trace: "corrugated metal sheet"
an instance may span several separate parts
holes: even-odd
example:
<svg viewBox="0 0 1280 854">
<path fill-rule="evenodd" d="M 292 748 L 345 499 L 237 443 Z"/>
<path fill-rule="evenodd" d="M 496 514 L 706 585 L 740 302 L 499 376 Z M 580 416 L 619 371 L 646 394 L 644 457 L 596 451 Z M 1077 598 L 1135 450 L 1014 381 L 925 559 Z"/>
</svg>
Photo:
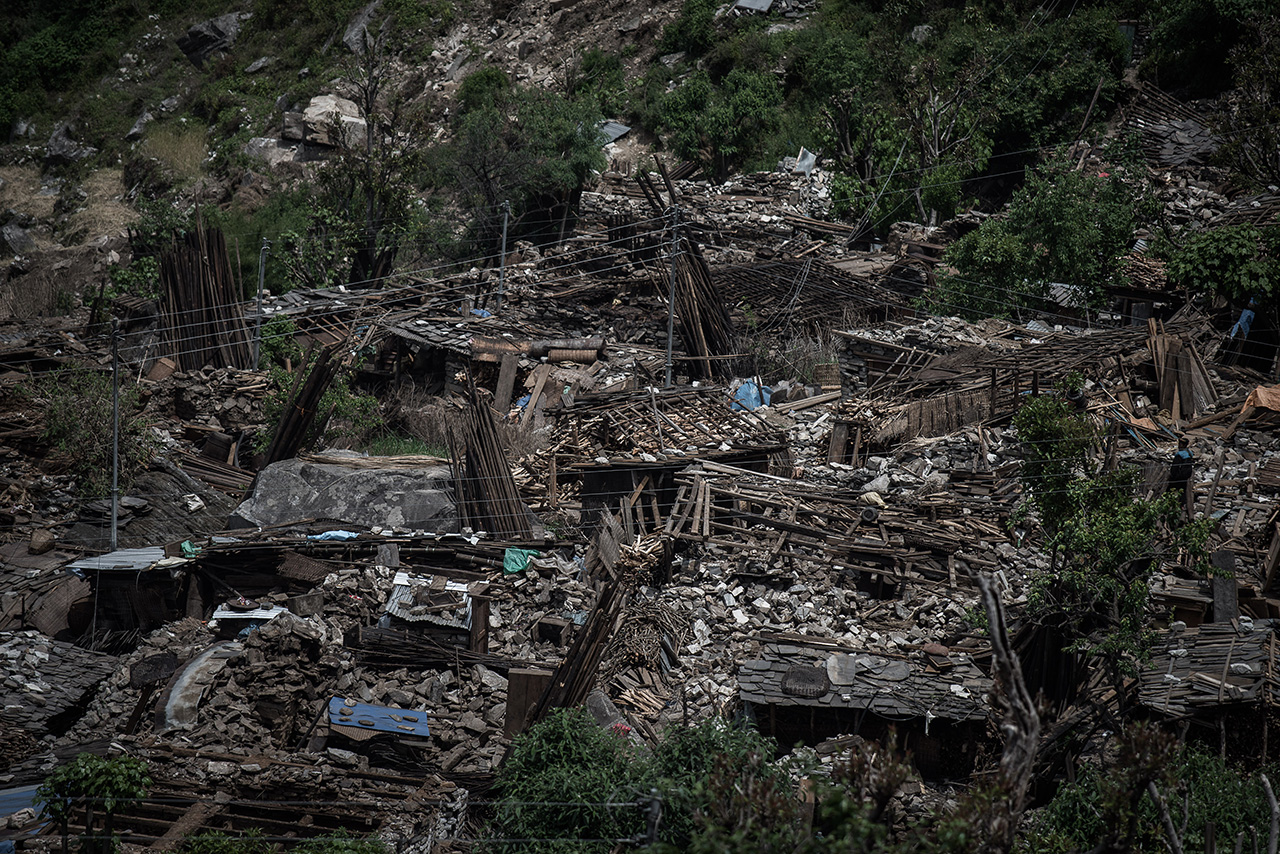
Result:
<svg viewBox="0 0 1280 854">
<path fill-rule="evenodd" d="M 604 137 L 604 144 L 612 143 L 630 131 L 631 128 L 619 122 L 611 120 L 602 121 L 598 127 Z"/>
<path fill-rule="evenodd" d="M 444 588 L 433 591 L 433 585 L 439 587 L 434 576 L 411 576 L 404 572 L 398 572 L 393 581 L 393 587 L 385 609 L 387 614 L 409 622 L 425 622 L 440 626 L 463 629 L 469 629 L 471 623 L 472 601 L 466 584 L 455 581 L 442 579 Z"/>
<path fill-rule="evenodd" d="M 165 558 L 164 547 L 153 546 L 141 548 L 124 549 L 97 556 L 80 559 L 69 564 L 68 569 L 78 574 L 99 571 L 141 571 L 149 569 Z"/>
</svg>

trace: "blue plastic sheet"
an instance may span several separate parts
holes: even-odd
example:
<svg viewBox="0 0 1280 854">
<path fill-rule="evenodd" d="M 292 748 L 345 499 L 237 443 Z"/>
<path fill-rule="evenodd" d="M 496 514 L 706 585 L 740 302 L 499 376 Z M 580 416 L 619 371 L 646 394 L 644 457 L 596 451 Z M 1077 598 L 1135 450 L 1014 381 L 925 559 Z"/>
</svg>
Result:
<svg viewBox="0 0 1280 854">
<path fill-rule="evenodd" d="M 768 386 L 762 387 L 751 381 L 745 381 L 736 390 L 731 408 L 737 411 L 752 411 L 763 405 L 768 406 L 771 400 L 771 390 Z"/>
<path fill-rule="evenodd" d="M 322 541 L 344 541 L 358 538 L 358 533 L 344 530 L 330 530 L 319 534 L 309 535 L 307 539 Z"/>
</svg>

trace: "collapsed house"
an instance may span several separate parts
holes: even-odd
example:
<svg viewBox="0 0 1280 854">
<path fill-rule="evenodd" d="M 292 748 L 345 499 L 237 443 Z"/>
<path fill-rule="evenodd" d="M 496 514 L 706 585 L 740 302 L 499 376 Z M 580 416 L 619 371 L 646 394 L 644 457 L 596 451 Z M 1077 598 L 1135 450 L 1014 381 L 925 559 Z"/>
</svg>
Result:
<svg viewBox="0 0 1280 854">
<path fill-rule="evenodd" d="M 1150 284 L 1113 294 L 1115 326 L 919 318 L 913 301 L 931 281 L 944 237 L 913 226 L 868 253 L 849 250 L 853 227 L 826 221 L 830 178 L 821 171 L 743 176 L 717 187 L 674 173 L 634 180 L 610 173 L 587 195 L 577 232 L 555 247 L 517 246 L 492 268 L 350 292 L 295 291 L 251 307 L 224 300 L 201 305 L 203 328 L 232 330 L 224 343 L 185 344 L 164 318 L 199 282 L 177 265 L 167 277 L 166 308 L 120 303 L 136 342 L 127 356 L 164 437 L 151 474 L 173 482 L 129 503 L 117 550 L 108 549 L 102 506 L 69 499 L 69 478 L 37 467 L 38 417 L 7 392 L 14 384 L 80 357 L 102 370 L 105 339 L 32 327 L 0 349 L 7 518 L 13 536 L 0 549 L 0 653 L 8 662 L 0 775 L 6 786 L 29 786 L 76 752 L 125 750 L 148 761 L 156 787 L 115 819 L 127 843 L 162 851 L 196 830 L 262 831 L 285 844 L 339 830 L 425 851 L 458 850 L 469 841 L 470 803 L 484 800 L 513 738 L 560 707 L 587 703 L 643 740 L 716 713 L 749 720 L 781 744 L 839 745 L 896 731 L 927 781 L 964 779 L 997 741 L 990 645 L 976 614 L 975 575 L 990 575 L 1015 609 L 1051 565 L 1040 532 L 1020 513 L 1019 442 L 1009 422 L 1021 403 L 1078 372 L 1084 385 L 1075 405 L 1105 436 L 1104 464 L 1138 467 L 1144 496 L 1163 493 L 1179 439 L 1196 454 L 1187 512 L 1214 522 L 1213 557 L 1223 577 L 1203 580 L 1168 558 L 1156 566 L 1152 616 L 1162 632 L 1151 660 L 1130 684 L 1106 685 L 1043 626 L 1014 627 L 1028 680 L 1060 722 L 1057 739 L 1132 696 L 1149 713 L 1237 749 L 1270 749 L 1273 619 L 1280 617 L 1280 452 L 1273 437 L 1280 395 L 1252 361 L 1231 358 L 1213 318 L 1171 301 L 1150 258 L 1133 255 Z M 327 384 L 344 368 L 375 390 L 409 386 L 439 396 L 457 422 L 448 457 L 376 457 L 305 449 Z M 259 436 L 269 379 L 248 366 L 246 329 L 285 317 L 304 354 L 269 444 Z M 767 386 L 759 366 L 778 337 L 813 340 L 816 326 L 835 329 L 788 383 Z M 29 815 L 4 832 L 25 850 L 49 848 L 54 831 Z M 1164 139 L 1156 97 L 1134 121 Z M 664 211 L 678 202 L 683 220 L 675 258 Z M 538 439 L 517 456 L 503 440 L 509 430 Z"/>
</svg>

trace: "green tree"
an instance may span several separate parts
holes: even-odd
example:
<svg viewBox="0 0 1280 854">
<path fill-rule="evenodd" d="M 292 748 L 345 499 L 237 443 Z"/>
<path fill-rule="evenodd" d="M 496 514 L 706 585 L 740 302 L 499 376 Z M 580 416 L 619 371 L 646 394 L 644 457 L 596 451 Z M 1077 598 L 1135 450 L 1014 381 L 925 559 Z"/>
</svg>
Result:
<svg viewBox="0 0 1280 854">
<path fill-rule="evenodd" d="M 556 712 L 515 740 L 494 786 L 499 798 L 487 835 L 486 850 L 496 852 L 611 851 L 618 840 L 636 836 L 644 828 L 638 809 L 630 805 L 645 789 L 651 778 L 650 765 L 628 736 L 599 728 L 584 709 L 577 708 Z"/>
<path fill-rule="evenodd" d="M 118 810 L 126 804 L 144 797 L 151 782 L 145 762 L 131 756 L 103 757 L 83 752 L 74 760 L 57 768 L 36 790 L 35 802 L 41 806 L 43 816 L 59 823 L 63 834 L 63 850 L 67 850 L 68 827 L 71 817 L 79 810 L 83 810 L 85 833 L 83 851 L 87 854 L 114 850 L 113 820 Z M 99 814 L 102 818 L 101 833 L 95 827 Z"/>
<path fill-rule="evenodd" d="M 376 39 L 366 34 L 364 49 L 347 69 L 346 79 L 363 120 L 363 134 L 334 117 L 329 135 L 337 142 L 335 156 L 319 171 L 313 194 L 313 212 L 305 231 L 286 233 L 279 242 L 294 283 L 312 287 L 327 287 L 342 284 L 361 286 L 377 285 L 391 273 L 403 246 L 430 232 L 415 191 L 423 170 L 425 114 L 407 98 L 404 89 L 389 91 L 392 60 L 384 35 Z"/>
<path fill-rule="evenodd" d="M 1280 183 L 1280 16 L 1257 13 L 1250 19 L 1246 39 L 1232 48 L 1230 56 L 1234 72 L 1235 98 L 1226 99 L 1217 121 L 1222 147 L 1219 157 L 1234 167 L 1247 185 L 1257 189 Z"/>
<path fill-rule="evenodd" d="M 747 156 L 756 151 L 758 141 L 776 130 L 783 94 L 776 78 L 772 74 L 734 68 L 718 87 L 706 71 L 697 71 L 667 96 L 662 105 L 663 122 L 668 131 L 668 142 L 679 156 L 703 163 L 722 179 Z"/>
<path fill-rule="evenodd" d="M 1101 305 L 1107 286 L 1125 283 L 1121 263 L 1142 214 L 1150 209 L 1145 199 L 1115 174 L 1091 175 L 1079 172 L 1060 159 L 1031 172 L 1024 186 L 1012 197 L 1006 219 L 988 219 L 977 230 L 953 244 L 945 258 L 955 273 L 943 274 L 930 301 L 940 312 L 975 317 L 1018 315 L 1047 307 L 1051 283 L 1068 285 L 1079 308 Z"/>
<path fill-rule="evenodd" d="M 577 210 L 583 189 L 592 174 L 604 168 L 599 106 L 590 98 L 574 101 L 552 92 L 503 84 L 504 74 L 483 68 L 464 79 L 455 138 L 446 157 L 450 182 L 468 213 L 476 240 L 486 253 L 497 250 L 501 235 L 503 202 L 511 201 L 513 218 L 508 239 L 524 236 L 533 239 L 558 239 L 565 233 Z"/>
<path fill-rule="evenodd" d="M 1197 746 L 1175 745 L 1174 739 L 1153 726 L 1134 725 L 1118 733 L 1119 750 L 1099 763 L 1081 763 L 1073 780 L 1061 783 L 1049 803 L 1025 821 L 1016 854 L 1065 854 L 1078 851 L 1123 850 L 1152 853 L 1169 851 L 1158 808 L 1150 795 L 1149 782 L 1154 782 L 1160 795 L 1171 803 L 1184 851 L 1203 851 L 1210 824 L 1218 840 L 1230 840 L 1254 827 L 1263 834 L 1270 821 L 1269 803 L 1260 779 Z"/>
<path fill-rule="evenodd" d="M 1086 417 L 1058 395 L 1050 394 L 1029 399 L 1013 418 L 1024 456 L 1020 476 L 1025 491 L 1038 512 L 1057 569 L 1034 576 L 1028 608 L 1035 619 L 1056 625 L 1070 640 L 1070 649 L 1102 659 L 1116 683 L 1145 657 L 1150 638 L 1145 624 L 1151 577 L 1160 560 L 1182 550 L 1194 556 L 1201 571 L 1211 522 L 1185 522 L 1177 495 L 1172 493 L 1149 499 L 1138 497 L 1138 471 L 1128 468 L 1100 473 L 1090 458 L 1095 433 Z M 1078 375 L 1065 385 L 1077 389 L 1083 381 Z"/>
</svg>

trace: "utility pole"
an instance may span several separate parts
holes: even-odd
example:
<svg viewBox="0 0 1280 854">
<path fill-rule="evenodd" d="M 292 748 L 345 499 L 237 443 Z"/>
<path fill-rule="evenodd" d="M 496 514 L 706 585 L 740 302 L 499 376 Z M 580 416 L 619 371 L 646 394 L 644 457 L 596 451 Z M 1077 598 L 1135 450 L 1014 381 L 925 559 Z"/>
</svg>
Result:
<svg viewBox="0 0 1280 854">
<path fill-rule="evenodd" d="M 505 200 L 502 205 L 503 211 L 503 221 L 500 256 L 499 278 L 496 307 L 499 312 L 501 310 L 504 291 L 505 260 L 507 252 L 507 245 L 508 223 L 510 211 L 510 204 L 509 200 Z"/>
<path fill-rule="evenodd" d="M 118 318 L 114 321 L 111 335 L 112 355 L 112 403 L 113 433 L 111 501 L 110 540 L 110 550 L 114 552 L 117 548 L 117 533 L 119 494 L 118 482 L 119 476 L 119 362 L 118 349 L 120 333 Z"/>
<path fill-rule="evenodd" d="M 259 368 L 260 353 L 261 345 L 262 308 L 265 274 L 265 261 L 270 243 L 264 236 L 260 250 L 260 257 L 256 309 L 254 344 L 253 351 L 253 368 L 256 372 Z"/>
<path fill-rule="evenodd" d="M 676 283 L 677 276 L 676 265 L 679 251 L 678 234 L 678 208 L 673 205 L 670 211 L 671 219 L 672 238 L 670 256 L 669 310 L 668 314 L 666 360 L 665 367 L 665 387 L 671 387 L 673 383 L 673 348 Z"/>
</svg>

